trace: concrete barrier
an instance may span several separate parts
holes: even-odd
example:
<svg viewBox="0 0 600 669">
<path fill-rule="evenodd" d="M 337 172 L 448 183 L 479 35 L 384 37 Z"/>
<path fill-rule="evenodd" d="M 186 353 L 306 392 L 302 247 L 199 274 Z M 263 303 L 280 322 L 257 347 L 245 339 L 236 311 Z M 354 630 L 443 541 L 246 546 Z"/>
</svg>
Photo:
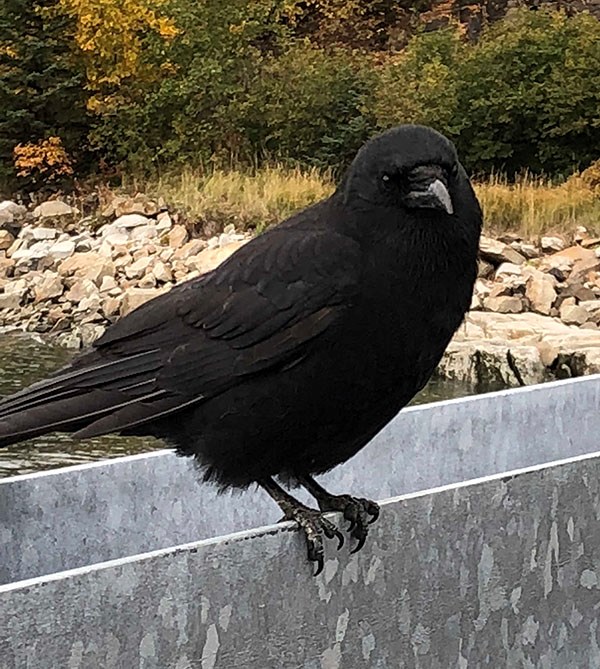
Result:
<svg viewBox="0 0 600 669">
<path fill-rule="evenodd" d="M 266 525 L 281 516 L 277 508 L 260 492 L 221 497 L 200 483 L 191 463 L 163 452 L 0 481 L 0 591 L 0 668 L 11 668 L 257 668 L 349 669 L 518 667 L 565 668 L 600 667 L 600 476 L 599 377 L 590 377 L 409 409 L 401 414 L 358 456 L 323 479 L 331 489 L 385 499 L 381 519 L 373 526 L 366 547 L 355 556 L 328 543 L 324 573 L 313 579 L 301 536 L 292 524 Z"/>
</svg>

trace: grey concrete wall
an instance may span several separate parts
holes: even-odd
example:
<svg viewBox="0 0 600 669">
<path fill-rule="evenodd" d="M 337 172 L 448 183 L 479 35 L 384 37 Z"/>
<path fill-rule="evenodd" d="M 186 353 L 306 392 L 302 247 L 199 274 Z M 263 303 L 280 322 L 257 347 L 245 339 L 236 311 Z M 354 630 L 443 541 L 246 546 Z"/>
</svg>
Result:
<svg viewBox="0 0 600 669">
<path fill-rule="evenodd" d="M 480 669 L 594 669 L 600 666 L 600 520 L 600 458 L 588 457 L 551 466 L 411 495 L 387 501 L 363 551 L 351 557 L 346 547 L 338 553 L 330 543 L 324 572 L 315 579 L 305 559 L 303 540 L 291 524 L 267 527 L 0 588 L 0 668 L 171 669 Z"/>
<path fill-rule="evenodd" d="M 282 514 L 261 490 L 234 496 L 216 494 L 213 488 L 200 483 L 192 462 L 164 452 L 118 460 L 0 480 L 0 584 L 7 583 L 130 555 L 235 532 L 275 522 Z M 600 377 L 588 377 L 403 410 L 358 456 L 321 479 L 334 491 L 348 492 L 380 499 L 600 450 Z"/>
</svg>

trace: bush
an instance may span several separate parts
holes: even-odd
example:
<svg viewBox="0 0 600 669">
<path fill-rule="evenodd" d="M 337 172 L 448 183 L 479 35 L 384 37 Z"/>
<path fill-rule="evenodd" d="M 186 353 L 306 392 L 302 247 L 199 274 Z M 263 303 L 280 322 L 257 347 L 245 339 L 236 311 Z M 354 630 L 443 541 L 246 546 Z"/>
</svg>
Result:
<svg viewBox="0 0 600 669">
<path fill-rule="evenodd" d="M 281 159 L 293 159 L 307 165 L 336 166 L 347 162 L 373 131 L 374 121 L 365 104 L 372 87 L 373 74 L 366 59 L 345 51 L 325 51 L 316 49 L 305 43 L 299 43 L 277 57 L 273 56 L 266 59 L 250 86 L 246 97 L 241 104 L 236 100 L 231 102 L 230 113 L 233 117 L 239 114 L 239 125 L 255 153 Z"/>
<path fill-rule="evenodd" d="M 586 13 L 569 17 L 560 12 L 522 10 L 511 15 L 487 31 L 478 44 L 466 50 L 458 71 L 460 81 L 456 122 L 456 134 L 462 155 L 471 168 L 480 171 L 504 170 L 512 174 L 526 169 L 553 174 L 570 172 L 576 164 L 589 164 L 597 155 L 600 135 L 600 22 Z"/>
<path fill-rule="evenodd" d="M 420 33 L 413 37 L 405 50 L 380 67 L 373 102 L 373 108 L 379 128 L 384 128 L 403 123 L 414 123 L 428 125 L 448 134 L 453 134 L 457 113 L 458 71 L 460 60 L 464 47 L 457 26 L 429 33 Z"/>
<path fill-rule="evenodd" d="M 16 174 L 13 163 L 13 151 L 18 144 L 33 146 L 51 137 L 59 138 L 67 153 L 81 164 L 86 159 L 85 138 L 90 125 L 85 106 L 84 78 L 82 69 L 71 49 L 73 24 L 68 18 L 52 15 L 46 10 L 54 4 L 51 0 L 3 0 L 0 4 L 0 177 L 14 182 Z"/>
<path fill-rule="evenodd" d="M 597 148 L 600 144 L 600 34 L 600 22 L 586 13 L 569 17 L 560 12 L 519 10 L 487 29 L 477 44 L 462 44 L 458 28 L 416 35 L 400 55 L 382 66 L 373 107 L 380 128 L 402 122 L 416 122 L 434 126 L 455 140 L 462 158 L 471 171 L 488 173 L 501 170 L 513 174 L 528 170 L 535 173 L 560 174 L 569 172 L 577 165 L 585 166 L 597 157 Z"/>
</svg>

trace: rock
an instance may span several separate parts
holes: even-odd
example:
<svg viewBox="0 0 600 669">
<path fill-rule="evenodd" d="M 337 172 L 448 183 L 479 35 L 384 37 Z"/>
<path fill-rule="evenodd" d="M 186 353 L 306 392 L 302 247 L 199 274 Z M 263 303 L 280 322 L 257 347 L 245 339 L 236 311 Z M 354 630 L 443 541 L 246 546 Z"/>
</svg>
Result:
<svg viewBox="0 0 600 669">
<path fill-rule="evenodd" d="M 486 310 L 501 313 L 520 313 L 523 309 L 523 305 L 520 298 L 516 296 L 509 296 L 505 295 L 503 296 L 493 297 L 491 296 L 485 299 L 483 303 Z"/>
<path fill-rule="evenodd" d="M 81 348 L 81 339 L 77 331 L 75 330 L 68 332 L 59 334 L 56 339 L 57 343 L 62 346 L 68 349 L 77 349 Z"/>
<path fill-rule="evenodd" d="M 77 253 L 63 261 L 59 266 L 58 271 L 63 276 L 72 276 L 93 281 L 96 285 L 100 286 L 103 278 L 106 276 L 115 276 L 115 265 L 110 259 L 93 252 L 86 253 Z"/>
<path fill-rule="evenodd" d="M 15 238 L 13 234 L 7 230 L 0 229 L 0 250 L 7 250 L 11 247 L 15 240 Z"/>
<path fill-rule="evenodd" d="M 156 278 L 151 272 L 142 277 L 138 282 L 138 287 L 143 288 L 152 288 L 156 286 Z"/>
<path fill-rule="evenodd" d="M 27 208 L 12 201 L 5 200 L 5 201 L 0 202 L 0 226 L 7 223 L 10 224 L 17 218 L 23 218 L 27 212 Z"/>
<path fill-rule="evenodd" d="M 181 225 L 176 225 L 169 231 L 168 238 L 169 245 L 170 247 L 178 249 L 183 246 L 189 237 L 188 233 L 185 227 Z"/>
<path fill-rule="evenodd" d="M 108 319 L 110 319 L 118 314 L 120 309 L 122 298 L 110 296 L 105 299 L 102 304 L 101 307 L 103 315 Z"/>
<path fill-rule="evenodd" d="M 152 261 L 148 256 L 142 257 L 125 267 L 125 273 L 126 277 L 130 279 L 134 279 L 143 277 L 146 273 Z"/>
<path fill-rule="evenodd" d="M 133 257 L 128 253 L 123 254 L 112 256 L 115 257 L 114 264 L 117 270 L 123 270 L 133 262 Z"/>
<path fill-rule="evenodd" d="M 580 306 L 584 308 L 590 315 L 590 320 L 596 324 L 600 324 L 600 299 L 593 299 L 595 300 L 581 301 Z"/>
<path fill-rule="evenodd" d="M 527 259 L 534 259 L 540 257 L 541 254 L 539 249 L 535 245 L 519 242 L 512 242 L 510 245 L 511 247 L 522 255 Z"/>
<path fill-rule="evenodd" d="M 6 293 L 0 292 L 0 310 L 5 309 L 19 309 L 21 302 L 21 296 L 15 293 Z"/>
<path fill-rule="evenodd" d="M 71 257 L 75 252 L 76 246 L 75 242 L 68 240 L 63 240 L 65 241 L 60 241 L 52 245 L 49 250 L 49 254 L 53 257 L 57 259 L 65 259 Z"/>
<path fill-rule="evenodd" d="M 164 232 L 171 229 L 173 225 L 172 220 L 167 211 L 165 211 L 158 214 L 157 218 L 156 229 L 160 232 Z"/>
<path fill-rule="evenodd" d="M 592 238 L 586 239 L 581 241 L 581 246 L 585 248 L 590 248 L 596 250 L 594 251 L 598 251 L 598 248 L 597 248 L 600 244 L 600 238 L 596 237 L 597 238 Z"/>
<path fill-rule="evenodd" d="M 535 345 L 538 350 L 542 364 L 546 367 L 551 367 L 557 359 L 559 352 L 559 348 L 545 341 L 541 341 L 535 344 Z"/>
<path fill-rule="evenodd" d="M 31 228 L 31 235 L 33 239 L 37 241 L 44 240 L 52 240 L 56 239 L 58 235 L 57 229 L 46 227 Z"/>
<path fill-rule="evenodd" d="M 493 276 L 494 272 L 494 265 L 480 258 L 478 260 L 478 277 L 483 278 L 487 278 Z"/>
<path fill-rule="evenodd" d="M 140 226 L 146 226 L 150 224 L 151 220 L 145 216 L 138 213 L 130 213 L 119 216 L 113 223 L 111 227 L 116 228 L 131 229 Z"/>
<path fill-rule="evenodd" d="M 569 276 L 569 282 L 573 283 L 586 281 L 591 272 L 600 270 L 600 259 L 594 252 L 590 250 L 593 257 L 583 258 L 577 261 L 573 266 L 573 268 Z"/>
<path fill-rule="evenodd" d="M 65 298 L 69 301 L 77 304 L 86 298 L 90 297 L 92 295 L 97 293 L 98 289 L 95 283 L 91 279 L 83 278 L 75 281 L 65 295 Z"/>
<path fill-rule="evenodd" d="M 111 203 L 102 211 L 102 215 L 107 218 L 115 215 L 118 217 L 125 215 L 139 214 L 152 217 L 157 215 L 160 210 L 160 205 L 143 193 L 139 193 L 132 197 L 120 196 L 114 197 Z"/>
<path fill-rule="evenodd" d="M 78 215 L 79 211 L 75 208 L 60 200 L 52 200 L 42 203 L 35 208 L 33 212 L 33 218 L 40 219 L 66 218 L 64 217 L 72 218 Z"/>
<path fill-rule="evenodd" d="M 158 231 L 155 225 L 148 225 L 144 226 L 140 226 L 132 230 L 131 235 L 131 239 L 137 241 L 146 241 L 158 238 Z"/>
<path fill-rule="evenodd" d="M 113 231 L 103 236 L 103 242 L 113 247 L 117 246 L 126 245 L 129 241 L 129 236 L 126 232 Z"/>
<path fill-rule="evenodd" d="M 509 296 L 514 294 L 514 288 L 507 282 L 497 282 L 492 285 L 489 293 L 489 297 L 494 298 L 502 296 Z"/>
<path fill-rule="evenodd" d="M 542 314 L 549 315 L 552 308 L 558 296 L 554 286 L 554 281 L 552 277 L 536 270 L 535 272 L 530 272 L 526 282 L 526 286 L 525 295 L 529 301 L 533 310 Z"/>
<path fill-rule="evenodd" d="M 4 279 L 12 276 L 13 270 L 15 265 L 15 261 L 11 258 L 3 257 L 0 253 L 0 278 Z"/>
<path fill-rule="evenodd" d="M 79 303 L 75 306 L 74 310 L 76 313 L 91 312 L 98 312 L 101 306 L 101 297 L 97 292 L 93 292 L 79 301 Z"/>
<path fill-rule="evenodd" d="M 105 330 L 105 327 L 101 325 L 90 323 L 81 324 L 80 331 L 81 342 L 83 346 L 89 346 L 103 334 Z"/>
<path fill-rule="evenodd" d="M 595 299 L 596 297 L 593 291 L 580 283 L 571 283 L 559 287 L 559 294 L 561 298 L 561 304 L 565 298 L 572 297 L 577 301 L 587 301 Z"/>
<path fill-rule="evenodd" d="M 197 255 L 201 253 L 206 247 L 206 241 L 199 239 L 193 239 L 182 246 L 176 249 L 173 255 L 173 259 L 188 259 Z"/>
<path fill-rule="evenodd" d="M 562 238 L 554 236 L 543 236 L 540 240 L 540 245 L 541 249 L 545 252 L 557 252 L 561 251 L 565 249 L 567 245 L 565 241 Z"/>
<path fill-rule="evenodd" d="M 100 286 L 100 293 L 107 292 L 119 287 L 116 281 L 113 276 L 105 276 L 102 280 Z"/>
<path fill-rule="evenodd" d="M 572 246 L 546 257 L 542 261 L 542 265 L 552 264 L 552 262 L 557 260 L 566 261 L 572 265 L 579 261 L 591 259 L 595 255 L 593 250 L 584 248 L 576 245 L 577 246 Z"/>
<path fill-rule="evenodd" d="M 505 262 L 500 265 L 496 271 L 495 275 L 497 279 L 500 279 L 511 276 L 522 276 L 521 266 L 513 263 Z"/>
<path fill-rule="evenodd" d="M 212 249 L 208 248 L 204 250 L 196 256 L 186 259 L 186 266 L 190 269 L 199 272 L 199 274 L 203 274 L 214 269 L 223 262 L 237 250 L 247 242 L 233 242 L 225 246 Z"/>
<path fill-rule="evenodd" d="M 582 226 L 577 226 L 574 234 L 573 241 L 576 243 L 580 243 L 585 240 L 589 238 L 589 233 L 586 227 Z"/>
<path fill-rule="evenodd" d="M 482 236 L 480 240 L 480 257 L 496 266 L 504 262 L 514 263 L 512 264 L 520 265 L 525 262 L 525 257 L 508 245 L 500 241 L 492 239 L 488 237 Z"/>
<path fill-rule="evenodd" d="M 43 279 L 41 283 L 37 284 L 34 289 L 34 301 L 36 303 L 59 297 L 63 294 L 64 287 L 62 279 L 58 274 L 52 273 L 48 273 Z"/>
<path fill-rule="evenodd" d="M 152 272 L 157 281 L 162 282 L 171 282 L 173 279 L 172 271 L 161 259 L 153 265 Z"/>
<path fill-rule="evenodd" d="M 590 320 L 590 315 L 584 307 L 577 305 L 565 304 L 564 301 L 560 308 L 560 317 L 563 322 L 569 325 L 581 325 L 589 320 Z"/>
<path fill-rule="evenodd" d="M 536 346 L 508 346 L 503 343 L 483 341 L 467 342 L 452 341 L 448 347 L 438 367 L 437 374 L 452 380 L 468 383 L 476 387 L 481 384 L 486 388 L 516 387 L 524 384 L 540 383 L 547 379 L 547 373 Z"/>
<path fill-rule="evenodd" d="M 471 302 L 469 309 L 471 311 L 478 310 L 483 308 L 483 304 L 482 300 L 477 294 L 473 293 L 472 295 Z"/>
<path fill-rule="evenodd" d="M 158 288 L 129 288 L 123 295 L 120 307 L 120 315 L 121 317 L 129 313 L 151 299 L 163 293 L 165 290 Z"/>
</svg>

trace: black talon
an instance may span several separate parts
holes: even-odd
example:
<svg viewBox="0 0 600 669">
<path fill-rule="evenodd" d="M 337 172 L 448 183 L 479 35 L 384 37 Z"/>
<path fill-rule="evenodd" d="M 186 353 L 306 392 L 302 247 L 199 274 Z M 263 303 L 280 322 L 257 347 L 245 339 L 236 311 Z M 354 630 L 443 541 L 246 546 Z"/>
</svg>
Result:
<svg viewBox="0 0 600 669">
<path fill-rule="evenodd" d="M 347 530 L 353 538 L 357 539 L 358 545 L 352 550 L 352 554 L 363 548 L 368 532 L 368 526 L 377 520 L 380 510 L 376 503 L 364 498 L 354 498 L 348 495 L 333 495 L 328 492 L 309 476 L 299 477 L 299 482 L 314 496 L 318 503 L 321 511 L 338 511 L 343 513 L 344 518 L 349 524 Z"/>
<path fill-rule="evenodd" d="M 359 538 L 358 536 L 358 543 L 356 547 L 350 551 L 351 553 L 352 554 L 357 553 L 364 545 L 367 537 L 367 533 L 366 532 Z"/>
<path fill-rule="evenodd" d="M 366 511 L 371 517 L 368 522 L 370 524 L 374 523 L 379 517 L 380 513 L 380 508 L 378 504 L 369 500 L 360 500 L 365 502 L 366 506 Z"/>
<path fill-rule="evenodd" d="M 342 533 L 331 523 L 325 519 L 323 519 L 323 526 L 324 532 L 327 538 L 332 539 L 337 538 L 338 542 L 337 550 L 340 550 L 343 546 L 345 541 Z"/>
<path fill-rule="evenodd" d="M 260 484 L 278 504 L 285 514 L 281 522 L 285 520 L 294 520 L 304 532 L 307 544 L 307 552 L 309 561 L 316 563 L 316 569 L 315 576 L 321 573 L 324 567 L 324 554 L 323 535 L 329 539 L 338 539 L 338 550 L 344 545 L 344 536 L 332 522 L 322 516 L 324 512 L 307 507 L 296 500 L 271 479 L 267 479 Z"/>
</svg>

